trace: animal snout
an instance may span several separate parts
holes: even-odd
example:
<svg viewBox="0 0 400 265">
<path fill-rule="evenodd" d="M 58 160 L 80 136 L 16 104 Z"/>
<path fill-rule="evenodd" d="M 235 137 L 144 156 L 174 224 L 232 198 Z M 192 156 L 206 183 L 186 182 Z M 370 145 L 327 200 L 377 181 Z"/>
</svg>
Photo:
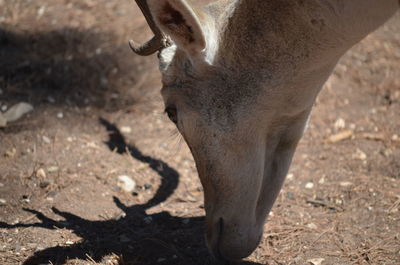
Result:
<svg viewBox="0 0 400 265">
<path fill-rule="evenodd" d="M 218 220 L 207 226 L 207 234 L 206 234 L 208 246 L 210 251 L 215 258 L 221 261 L 236 261 L 244 258 L 250 255 L 257 246 L 261 238 L 262 232 L 258 227 L 244 224 L 240 224 L 220 218 Z"/>
</svg>

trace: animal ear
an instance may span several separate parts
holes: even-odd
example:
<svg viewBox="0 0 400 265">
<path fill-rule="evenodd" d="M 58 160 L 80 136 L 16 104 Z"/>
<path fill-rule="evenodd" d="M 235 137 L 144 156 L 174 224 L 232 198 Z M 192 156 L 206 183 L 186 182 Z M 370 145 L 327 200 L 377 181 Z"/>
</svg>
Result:
<svg viewBox="0 0 400 265">
<path fill-rule="evenodd" d="M 206 43 L 203 31 L 201 27 L 200 22 L 193 10 L 185 0 L 147 0 L 153 17 L 157 25 L 165 34 L 169 35 L 179 48 L 181 48 L 187 52 L 191 57 L 202 52 L 206 48 Z"/>
</svg>

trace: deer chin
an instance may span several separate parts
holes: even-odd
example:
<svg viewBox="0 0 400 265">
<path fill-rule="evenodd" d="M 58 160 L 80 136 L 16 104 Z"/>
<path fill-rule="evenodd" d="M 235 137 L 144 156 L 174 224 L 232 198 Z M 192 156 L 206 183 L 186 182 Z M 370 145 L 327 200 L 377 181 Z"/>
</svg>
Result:
<svg viewBox="0 0 400 265">
<path fill-rule="evenodd" d="M 261 239 L 264 225 L 260 224 L 255 225 L 247 220 L 244 222 L 232 220 L 226 220 L 220 216 L 216 221 L 212 221 L 210 225 L 207 225 L 207 246 L 214 257 L 220 260 L 238 261 L 250 255 L 255 250 Z"/>
</svg>

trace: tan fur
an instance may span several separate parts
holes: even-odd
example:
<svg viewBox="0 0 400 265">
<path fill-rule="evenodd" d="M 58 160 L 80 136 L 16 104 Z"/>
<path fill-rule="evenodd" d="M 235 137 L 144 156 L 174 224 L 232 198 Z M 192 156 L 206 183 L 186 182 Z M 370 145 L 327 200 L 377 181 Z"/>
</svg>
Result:
<svg viewBox="0 0 400 265">
<path fill-rule="evenodd" d="M 201 181 L 204 187 L 208 245 L 215 255 L 225 259 L 234 260 L 248 256 L 256 247 L 261 237 L 264 223 L 282 185 L 298 142 L 301 137 L 315 98 L 341 56 L 352 46 L 387 20 L 399 7 L 398 0 L 242 0 L 233 1 L 222 0 L 199 10 L 188 9 L 185 0 L 149 0 L 149 6 L 158 26 L 174 40 L 176 45 L 163 50 L 160 55 L 160 68 L 163 74 L 163 85 L 162 93 L 166 106 L 173 106 L 178 111 L 177 127 L 185 139 L 193 154 Z M 170 16 L 167 9 L 159 8 L 168 3 L 177 12 L 181 12 L 181 19 L 166 23 L 164 18 Z M 196 25 L 200 25 L 201 34 L 196 33 Z M 199 51 L 197 47 L 202 47 L 206 43 L 205 49 Z"/>
</svg>

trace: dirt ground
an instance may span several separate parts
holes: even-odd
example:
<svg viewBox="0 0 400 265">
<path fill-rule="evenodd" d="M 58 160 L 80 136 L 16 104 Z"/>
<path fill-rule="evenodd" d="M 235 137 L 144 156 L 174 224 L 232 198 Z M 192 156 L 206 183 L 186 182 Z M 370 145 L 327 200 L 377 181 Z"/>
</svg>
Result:
<svg viewBox="0 0 400 265">
<path fill-rule="evenodd" d="M 87 0 L 0 0 L 0 108 L 4 111 L 14 104 L 23 101 L 34 105 L 34 110 L 22 119 L 0 130 L 0 264 L 105 264 L 212 264 L 203 236 L 204 214 L 201 186 L 188 148 L 163 113 L 163 105 L 159 94 L 160 80 L 155 57 L 143 58 L 133 55 L 127 45 L 127 39 L 146 40 L 150 35 L 140 13 L 131 1 Z M 308 128 L 299 146 L 287 180 L 266 225 L 263 239 L 257 250 L 242 264 L 400 264 L 400 13 L 344 56 L 318 98 Z M 120 175 L 127 175 L 136 181 L 135 192 L 124 192 L 117 183 Z M 329 141 L 338 134 L 348 134 L 341 141 Z"/>
</svg>

